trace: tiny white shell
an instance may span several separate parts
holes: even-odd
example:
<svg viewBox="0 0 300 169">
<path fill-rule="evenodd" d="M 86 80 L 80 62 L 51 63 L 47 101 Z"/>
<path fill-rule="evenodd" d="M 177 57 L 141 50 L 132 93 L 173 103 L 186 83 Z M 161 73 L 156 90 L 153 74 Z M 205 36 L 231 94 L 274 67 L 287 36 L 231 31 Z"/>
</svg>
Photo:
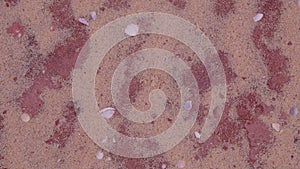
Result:
<svg viewBox="0 0 300 169">
<path fill-rule="evenodd" d="M 97 16 L 95 11 L 94 11 L 90 12 L 90 13 L 92 20 L 96 20 Z"/>
<path fill-rule="evenodd" d="M 78 21 L 83 24 L 89 26 L 89 24 L 86 19 L 82 18 L 79 18 Z"/>
<path fill-rule="evenodd" d="M 104 153 L 100 151 L 98 151 L 96 155 L 97 159 L 99 160 L 103 159 L 104 155 Z"/>
<path fill-rule="evenodd" d="M 168 168 L 167 167 L 167 165 L 166 164 L 162 164 L 161 168 L 164 169 Z"/>
<path fill-rule="evenodd" d="M 200 133 L 196 131 L 194 134 L 197 139 L 200 139 L 201 135 Z"/>
<path fill-rule="evenodd" d="M 29 114 L 25 113 L 24 112 L 21 116 L 21 120 L 24 122 L 29 122 L 30 120 L 30 118 Z"/>
<path fill-rule="evenodd" d="M 263 17 L 264 15 L 261 13 L 257 13 L 253 18 L 254 21 L 256 22 L 260 21 Z"/>
<path fill-rule="evenodd" d="M 290 110 L 290 114 L 293 116 L 297 116 L 299 113 L 299 111 L 297 107 L 296 106 L 292 106 Z"/>
<path fill-rule="evenodd" d="M 113 159 L 111 157 L 107 157 L 106 160 L 107 161 L 111 161 Z"/>
<path fill-rule="evenodd" d="M 280 124 L 276 123 L 272 123 L 272 127 L 275 131 L 279 132 L 280 130 Z"/>
<path fill-rule="evenodd" d="M 184 109 L 189 111 L 190 110 L 192 109 L 192 101 L 188 100 L 190 101 L 186 101 L 184 105 Z"/>
<path fill-rule="evenodd" d="M 125 33 L 130 36 L 136 36 L 138 34 L 139 30 L 139 29 L 138 25 L 134 24 L 130 24 L 126 26 L 128 27 L 125 28 Z"/>
<path fill-rule="evenodd" d="M 111 107 L 106 107 L 108 108 L 104 108 L 100 110 L 100 112 L 102 116 L 103 117 L 107 119 L 108 119 L 112 118 L 115 112 L 115 109 Z"/>
</svg>

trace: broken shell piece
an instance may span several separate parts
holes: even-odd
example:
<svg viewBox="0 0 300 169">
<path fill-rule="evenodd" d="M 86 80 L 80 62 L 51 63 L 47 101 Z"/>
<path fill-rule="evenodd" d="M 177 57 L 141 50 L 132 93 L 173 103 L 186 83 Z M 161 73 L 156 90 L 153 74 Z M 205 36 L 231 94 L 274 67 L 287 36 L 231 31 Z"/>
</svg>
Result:
<svg viewBox="0 0 300 169">
<path fill-rule="evenodd" d="M 167 165 L 166 164 L 162 164 L 161 168 L 164 169 L 166 169 Z"/>
<path fill-rule="evenodd" d="M 111 117 L 114 115 L 115 111 L 115 109 L 111 107 L 106 107 L 108 108 L 102 108 L 104 109 L 100 110 L 100 112 L 102 116 L 103 117 L 107 119 L 113 118 Z"/>
<path fill-rule="evenodd" d="M 98 151 L 96 155 L 97 159 L 100 160 L 104 157 L 104 156 L 103 152 L 99 151 Z"/>
<path fill-rule="evenodd" d="M 93 21 L 94 20 L 95 21 L 97 17 L 96 14 L 95 10 L 94 12 L 93 10 L 90 14 Z"/>
<path fill-rule="evenodd" d="M 79 18 L 78 21 L 83 24 L 89 26 L 89 24 L 86 19 L 82 18 Z"/>
<path fill-rule="evenodd" d="M 261 13 L 256 13 L 258 14 L 254 16 L 253 19 L 256 23 L 257 22 L 260 21 L 263 17 L 264 15 Z"/>
<path fill-rule="evenodd" d="M 280 130 L 280 124 L 276 123 L 272 123 L 272 127 L 275 131 L 279 132 Z"/>
<path fill-rule="evenodd" d="M 113 159 L 111 157 L 107 157 L 106 160 L 107 161 L 111 161 Z"/>
<path fill-rule="evenodd" d="M 29 114 L 25 113 L 24 112 L 21 116 L 21 120 L 24 122 L 29 122 L 30 120 L 30 118 Z"/>
<path fill-rule="evenodd" d="M 186 101 L 184 105 L 184 109 L 189 111 L 190 110 L 192 109 L 192 101 Z"/>
<path fill-rule="evenodd" d="M 197 139 L 200 139 L 201 135 L 200 133 L 196 131 L 194 134 Z"/>
<path fill-rule="evenodd" d="M 184 168 L 185 166 L 185 161 L 181 160 L 177 162 L 176 167 L 179 168 Z"/>
<path fill-rule="evenodd" d="M 139 29 L 138 25 L 134 24 L 130 24 L 126 26 L 128 27 L 125 28 L 125 33 L 130 36 L 136 36 L 138 33 Z"/>
<path fill-rule="evenodd" d="M 297 107 L 296 106 L 292 106 L 290 110 L 290 114 L 293 116 L 297 116 L 299 113 L 299 111 Z"/>
</svg>

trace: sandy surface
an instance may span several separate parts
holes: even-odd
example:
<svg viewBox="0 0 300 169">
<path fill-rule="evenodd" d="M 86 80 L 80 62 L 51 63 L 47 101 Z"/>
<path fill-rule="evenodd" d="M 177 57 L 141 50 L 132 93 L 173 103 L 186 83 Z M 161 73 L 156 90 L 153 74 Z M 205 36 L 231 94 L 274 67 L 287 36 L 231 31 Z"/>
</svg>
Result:
<svg viewBox="0 0 300 169">
<path fill-rule="evenodd" d="M 139 1 L 127 0 L 60 0 L 39 1 L 21 0 L 5 0 L 0 2 L 0 58 L 0 169 L 43 169 L 71 168 L 98 169 L 159 169 L 164 164 L 169 168 L 178 168 L 178 162 L 184 162 L 187 169 L 201 168 L 214 169 L 226 169 L 237 168 L 250 169 L 254 168 L 269 169 L 297 169 L 300 165 L 300 115 L 292 116 L 289 111 L 293 106 L 300 109 L 300 18 L 300 7 L 295 0 L 265 0 L 261 1 L 229 0 L 198 1 L 194 0 L 143 0 Z M 215 132 L 206 142 L 202 143 L 194 136 L 194 131 L 200 131 L 210 106 L 211 90 L 209 78 L 204 66 L 191 49 L 180 41 L 167 36 L 155 34 L 143 34 L 128 38 L 120 42 L 109 51 L 100 65 L 96 77 L 96 96 L 99 107 L 114 107 L 110 89 L 112 75 L 120 62 L 131 54 L 143 49 L 156 47 L 170 51 L 189 65 L 197 82 L 201 97 L 197 120 L 190 132 L 179 144 L 169 151 L 151 158 L 129 158 L 116 155 L 102 149 L 86 134 L 77 119 L 78 113 L 72 100 L 72 80 L 71 75 L 80 50 L 92 34 L 114 19 L 131 14 L 150 11 L 168 13 L 181 17 L 197 26 L 209 39 L 217 50 L 226 74 L 227 88 L 226 103 L 222 118 Z M 175 80 L 163 70 L 150 69 L 141 72 L 131 80 L 129 92 L 130 101 L 137 109 L 144 111 L 150 108 L 148 96 L 152 89 L 161 89 L 168 98 L 164 114 L 154 122 L 146 124 L 136 124 L 121 116 L 118 111 L 108 123 L 115 130 L 125 135 L 133 137 L 146 137 L 162 133 L 174 123 L 180 107 L 180 93 Z M 252 18 L 258 13 L 263 13 L 264 17 L 255 23 Z M 90 17 L 91 10 L 97 12 L 97 18 L 94 22 Z M 81 17 L 90 22 L 88 27 L 77 20 Z M 272 128 L 272 123 L 279 123 L 280 132 Z M 104 153 L 104 158 L 99 160 L 96 155 L 100 151 Z M 29 117 L 29 122 L 23 122 Z"/>
</svg>

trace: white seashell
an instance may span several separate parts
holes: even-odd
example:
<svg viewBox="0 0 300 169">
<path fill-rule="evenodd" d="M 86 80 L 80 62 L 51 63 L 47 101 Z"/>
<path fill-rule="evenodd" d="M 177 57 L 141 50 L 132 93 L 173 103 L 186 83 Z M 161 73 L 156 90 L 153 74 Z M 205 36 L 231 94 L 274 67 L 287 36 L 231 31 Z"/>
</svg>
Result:
<svg viewBox="0 0 300 169">
<path fill-rule="evenodd" d="M 164 169 L 168 168 L 167 167 L 167 165 L 166 164 L 162 164 L 161 168 Z"/>
<path fill-rule="evenodd" d="M 125 33 L 130 36 L 136 36 L 138 33 L 139 29 L 138 25 L 134 24 L 130 24 L 126 26 L 128 27 L 125 28 Z"/>
<path fill-rule="evenodd" d="M 192 109 L 192 101 L 186 101 L 184 105 L 184 109 L 189 111 L 190 110 Z"/>
<path fill-rule="evenodd" d="M 90 13 L 92 20 L 96 20 L 97 16 L 96 17 L 96 13 L 97 12 L 93 11 Z"/>
<path fill-rule="evenodd" d="M 99 151 L 98 151 L 96 155 L 97 159 L 99 160 L 103 159 L 104 156 L 103 152 Z"/>
<path fill-rule="evenodd" d="M 196 131 L 194 134 L 197 139 L 200 139 L 201 135 L 200 133 Z"/>
<path fill-rule="evenodd" d="M 79 18 L 78 21 L 83 24 L 89 26 L 89 24 L 86 19 L 82 18 Z"/>
<path fill-rule="evenodd" d="M 272 123 L 272 127 L 275 131 L 279 132 L 280 130 L 280 124 L 276 123 Z"/>
<path fill-rule="evenodd" d="M 30 120 L 30 118 L 29 114 L 25 113 L 24 112 L 21 116 L 21 120 L 24 122 L 29 122 Z"/>
<path fill-rule="evenodd" d="M 100 112 L 102 116 L 103 117 L 107 119 L 108 119 L 112 118 L 115 112 L 115 109 L 111 107 L 106 107 L 108 108 L 102 108 L 104 109 L 100 110 Z"/>
<path fill-rule="evenodd" d="M 107 157 L 106 160 L 107 161 L 111 161 L 113 159 L 111 157 Z"/>
<path fill-rule="evenodd" d="M 290 113 L 292 116 L 297 116 L 299 113 L 299 111 L 297 107 L 296 106 L 293 106 L 292 108 L 291 106 Z"/>
<path fill-rule="evenodd" d="M 256 13 L 258 14 L 254 16 L 253 19 L 256 23 L 257 22 L 260 21 L 263 17 L 264 15 L 261 13 Z"/>
</svg>

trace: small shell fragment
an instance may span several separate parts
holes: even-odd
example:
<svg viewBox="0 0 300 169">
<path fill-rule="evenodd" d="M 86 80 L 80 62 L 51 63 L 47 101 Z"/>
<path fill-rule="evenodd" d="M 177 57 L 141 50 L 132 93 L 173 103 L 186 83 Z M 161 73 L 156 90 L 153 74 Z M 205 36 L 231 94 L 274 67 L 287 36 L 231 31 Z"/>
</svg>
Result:
<svg viewBox="0 0 300 169">
<path fill-rule="evenodd" d="M 279 132 L 280 130 L 280 124 L 276 123 L 272 123 L 272 127 L 275 131 Z"/>
<path fill-rule="evenodd" d="M 103 159 L 104 156 L 103 152 L 99 151 L 98 151 L 96 155 L 97 159 L 99 160 Z"/>
<path fill-rule="evenodd" d="M 257 22 L 260 21 L 263 17 L 264 15 L 261 13 L 256 13 L 258 14 L 254 16 L 253 19 L 256 23 Z"/>
<path fill-rule="evenodd" d="M 89 26 L 89 24 L 86 19 L 83 18 L 79 18 L 78 21 L 83 24 L 87 26 Z"/>
<path fill-rule="evenodd" d="M 107 161 L 111 161 L 113 159 L 111 157 L 107 157 L 106 160 Z"/>
<path fill-rule="evenodd" d="M 292 106 L 290 110 L 290 114 L 293 116 L 297 116 L 299 113 L 299 111 L 297 107 L 296 106 Z"/>
<path fill-rule="evenodd" d="M 197 139 L 200 139 L 201 135 L 200 133 L 196 131 L 194 134 Z"/>
<path fill-rule="evenodd" d="M 96 13 L 97 12 L 94 11 L 90 12 L 90 13 L 92 20 L 94 20 L 95 21 L 97 17 L 96 14 Z"/>
<path fill-rule="evenodd" d="M 115 112 L 115 109 L 111 107 L 106 107 L 108 108 L 104 108 L 100 110 L 100 112 L 102 116 L 103 117 L 107 119 L 108 119 L 112 118 Z"/>
<path fill-rule="evenodd" d="M 138 34 L 139 30 L 139 29 L 138 25 L 134 24 L 130 24 L 126 26 L 128 27 L 125 28 L 125 33 L 130 36 L 136 36 Z"/>
<path fill-rule="evenodd" d="M 168 168 L 167 167 L 167 165 L 166 164 L 162 164 L 161 168 L 164 169 Z"/>
<path fill-rule="evenodd" d="M 25 113 L 24 112 L 21 116 L 21 120 L 24 122 L 29 122 L 30 120 L 30 118 L 29 114 Z"/>
<path fill-rule="evenodd" d="M 184 105 L 184 109 L 189 111 L 190 110 L 192 109 L 192 101 L 188 100 L 190 101 L 186 101 Z"/>
<path fill-rule="evenodd" d="M 181 160 L 179 160 L 176 165 L 177 168 L 184 168 L 185 166 L 185 161 Z"/>
</svg>

